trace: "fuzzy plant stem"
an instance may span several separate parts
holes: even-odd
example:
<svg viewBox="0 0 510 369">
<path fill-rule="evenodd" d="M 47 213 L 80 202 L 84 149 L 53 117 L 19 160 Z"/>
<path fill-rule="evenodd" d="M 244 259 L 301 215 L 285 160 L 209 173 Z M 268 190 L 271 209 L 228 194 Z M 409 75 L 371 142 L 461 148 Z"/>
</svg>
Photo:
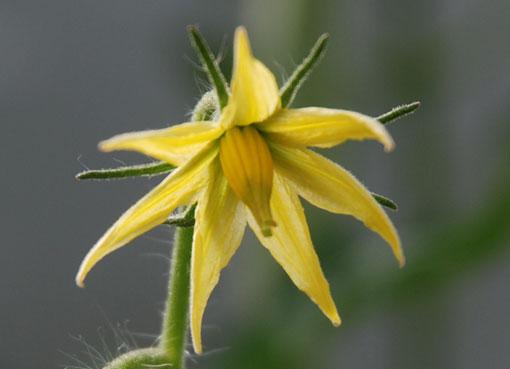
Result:
<svg viewBox="0 0 510 369">
<path fill-rule="evenodd" d="M 168 295 L 163 319 L 163 323 L 160 346 L 162 350 L 172 364 L 172 369 L 185 369 L 185 352 L 187 337 L 187 333 L 189 313 L 190 279 L 191 256 L 192 250 L 193 226 L 189 227 L 176 227 L 173 248 L 168 289 Z"/>
</svg>

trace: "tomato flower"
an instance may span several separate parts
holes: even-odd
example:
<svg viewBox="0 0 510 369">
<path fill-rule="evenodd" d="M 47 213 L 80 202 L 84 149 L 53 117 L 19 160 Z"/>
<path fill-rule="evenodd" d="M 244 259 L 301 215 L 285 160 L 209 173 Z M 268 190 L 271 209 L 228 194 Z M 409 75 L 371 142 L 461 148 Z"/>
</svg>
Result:
<svg viewBox="0 0 510 369">
<path fill-rule="evenodd" d="M 309 147 L 329 148 L 349 140 L 374 139 L 382 143 L 386 151 L 392 150 L 394 143 L 384 126 L 374 118 L 352 111 L 312 107 L 296 109 L 283 108 L 275 77 L 261 62 L 253 57 L 246 30 L 240 26 L 235 33 L 233 75 L 227 104 L 214 121 L 194 121 L 163 129 L 121 134 L 99 144 L 102 151 L 125 150 L 136 151 L 169 163 L 178 167 L 166 179 L 123 214 L 86 255 L 76 278 L 77 285 L 83 286 L 84 279 L 93 266 L 106 255 L 123 246 L 135 238 L 164 222 L 177 207 L 197 203 L 191 265 L 191 330 L 195 352 L 202 352 L 201 327 L 206 304 L 219 279 L 221 270 L 227 265 L 240 244 L 247 224 L 286 272 L 297 287 L 310 297 L 335 326 L 340 324 L 340 319 L 327 282 L 314 249 L 299 196 L 316 206 L 334 213 L 352 215 L 382 237 L 391 247 L 399 263 L 405 264 L 398 234 L 385 212 L 365 187 L 346 170 L 310 149 Z"/>
</svg>

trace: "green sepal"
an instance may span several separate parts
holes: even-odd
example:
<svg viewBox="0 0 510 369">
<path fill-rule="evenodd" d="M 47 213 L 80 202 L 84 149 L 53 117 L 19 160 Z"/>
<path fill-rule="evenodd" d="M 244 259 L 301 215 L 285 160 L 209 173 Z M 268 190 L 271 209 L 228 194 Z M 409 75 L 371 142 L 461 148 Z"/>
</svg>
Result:
<svg viewBox="0 0 510 369">
<path fill-rule="evenodd" d="M 171 225 L 181 227 L 192 227 L 195 223 L 195 219 L 194 215 L 195 215 L 196 204 L 193 204 L 186 209 L 182 212 L 171 216 L 163 224 L 167 225 Z"/>
<path fill-rule="evenodd" d="M 371 193 L 372 197 L 381 205 L 389 209 L 396 211 L 398 210 L 398 205 L 392 200 L 384 196 L 380 195 L 376 193 Z"/>
<path fill-rule="evenodd" d="M 376 119 L 383 124 L 387 124 L 407 115 L 411 114 L 420 107 L 421 103 L 418 101 L 416 101 L 411 103 L 398 106 L 394 108 L 390 111 L 379 116 Z"/>
<path fill-rule="evenodd" d="M 205 72 L 216 93 L 221 110 L 227 105 L 229 97 L 229 90 L 228 85 L 224 76 L 220 69 L 215 57 L 205 39 L 201 34 L 196 26 L 188 26 L 187 30 L 189 35 L 191 44 L 195 50 L 203 66 Z"/>
<path fill-rule="evenodd" d="M 307 56 L 287 80 L 280 90 L 281 103 L 284 108 L 290 105 L 294 99 L 298 91 L 313 69 L 323 57 L 325 53 L 329 39 L 329 34 L 322 34 L 318 39 Z"/>
<path fill-rule="evenodd" d="M 176 167 L 166 162 L 152 162 L 152 163 L 114 168 L 109 169 L 87 170 L 77 174 L 75 178 L 79 180 L 86 180 L 91 179 L 96 180 L 119 179 L 140 176 L 153 176 L 170 172 Z"/>
</svg>

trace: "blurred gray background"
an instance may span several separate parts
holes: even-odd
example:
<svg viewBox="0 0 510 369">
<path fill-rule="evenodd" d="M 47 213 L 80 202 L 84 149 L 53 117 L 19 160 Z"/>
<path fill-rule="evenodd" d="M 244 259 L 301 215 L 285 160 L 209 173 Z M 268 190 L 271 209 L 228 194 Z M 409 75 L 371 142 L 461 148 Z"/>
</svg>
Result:
<svg viewBox="0 0 510 369">
<path fill-rule="evenodd" d="M 104 354 L 123 349 L 120 335 L 133 336 L 141 345 L 150 343 L 158 331 L 166 286 L 171 231 L 162 227 L 108 257 L 93 270 L 83 291 L 74 285 L 74 277 L 82 257 L 114 220 L 161 179 L 78 183 L 73 176 L 85 168 L 113 167 L 125 163 L 142 163 L 148 159 L 128 153 L 102 154 L 96 151 L 97 142 L 119 132 L 163 127 L 186 120 L 196 100 L 208 88 L 186 36 L 185 25 L 198 24 L 215 51 L 224 50 L 224 72 L 230 76 L 232 34 L 237 24 L 247 25 L 257 57 L 265 62 L 280 79 L 289 74 L 323 31 L 332 34 L 328 55 L 303 88 L 295 105 L 347 108 L 378 116 L 398 104 L 421 99 L 423 106 L 415 115 L 390 126 L 398 149 L 385 155 L 376 143 L 350 143 L 326 152 L 375 191 L 389 196 L 400 204 L 400 211 L 390 214 L 401 234 L 409 265 L 399 271 L 384 243 L 352 219 L 328 214 L 306 205 L 313 239 L 345 324 L 335 330 L 306 297 L 298 292 L 265 250 L 249 235 L 226 271 L 205 313 L 205 356 L 189 358 L 191 368 L 509 368 L 510 298 L 507 285 L 510 277 L 509 122 L 510 72 L 510 2 L 504 0 L 392 1 L 191 1 L 1 0 L 0 5 L 0 135 L 2 252 L 0 274 L 0 368 L 96 367 L 100 363 L 86 354 L 88 343 Z"/>
</svg>

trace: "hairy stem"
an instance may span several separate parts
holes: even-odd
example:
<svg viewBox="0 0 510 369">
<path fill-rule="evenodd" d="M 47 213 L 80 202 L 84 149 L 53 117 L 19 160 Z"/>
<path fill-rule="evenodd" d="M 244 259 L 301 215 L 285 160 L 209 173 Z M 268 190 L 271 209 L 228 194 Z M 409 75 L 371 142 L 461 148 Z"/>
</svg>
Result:
<svg viewBox="0 0 510 369">
<path fill-rule="evenodd" d="M 184 361 L 189 313 L 190 277 L 191 255 L 192 249 L 193 227 L 176 227 L 170 270 L 167 301 L 163 320 L 163 324 L 161 338 L 161 348 L 165 353 L 171 363 L 173 364 L 172 369 L 184 369 L 185 365 Z"/>
</svg>

